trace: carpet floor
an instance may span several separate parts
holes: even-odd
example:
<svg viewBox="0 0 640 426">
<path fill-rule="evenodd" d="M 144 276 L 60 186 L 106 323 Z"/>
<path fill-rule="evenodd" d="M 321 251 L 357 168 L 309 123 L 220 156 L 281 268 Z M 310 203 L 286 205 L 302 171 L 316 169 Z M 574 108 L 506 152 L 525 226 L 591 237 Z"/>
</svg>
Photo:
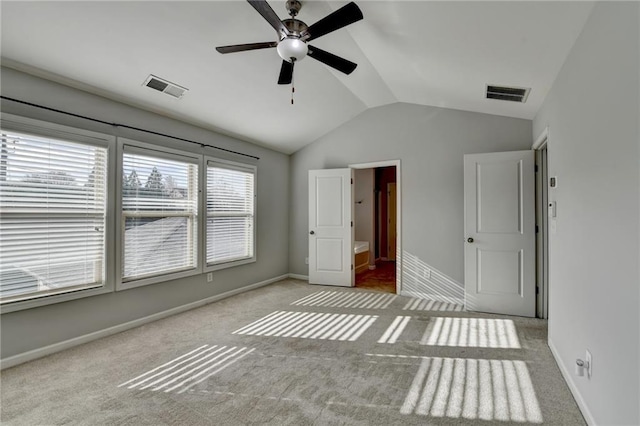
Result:
<svg viewBox="0 0 640 426">
<path fill-rule="evenodd" d="M 356 289 L 315 286 L 296 280 L 286 280 L 11 368 L 1 372 L 1 424 L 6 425 L 233 425 L 261 424 L 280 425 L 507 425 L 516 424 L 585 425 L 547 345 L 547 321 L 464 312 L 460 306 L 420 302 L 407 297 Z"/>
</svg>

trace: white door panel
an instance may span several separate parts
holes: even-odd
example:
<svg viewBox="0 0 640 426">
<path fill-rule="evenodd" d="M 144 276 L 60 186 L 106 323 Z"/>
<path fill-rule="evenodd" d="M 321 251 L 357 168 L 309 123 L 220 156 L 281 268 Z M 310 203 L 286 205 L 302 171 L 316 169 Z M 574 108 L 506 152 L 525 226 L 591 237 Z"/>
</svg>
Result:
<svg viewBox="0 0 640 426">
<path fill-rule="evenodd" d="M 518 151 L 497 153 L 464 155 L 465 208 L 465 300 L 467 309 L 471 310 L 531 317 L 535 316 L 535 233 L 534 186 L 534 151 Z"/>
<path fill-rule="evenodd" d="M 342 286 L 352 286 L 354 281 L 354 272 L 352 268 L 354 255 L 353 246 L 352 205 L 352 169 L 331 169 L 327 170 L 309 170 L 309 283 Z"/>
</svg>

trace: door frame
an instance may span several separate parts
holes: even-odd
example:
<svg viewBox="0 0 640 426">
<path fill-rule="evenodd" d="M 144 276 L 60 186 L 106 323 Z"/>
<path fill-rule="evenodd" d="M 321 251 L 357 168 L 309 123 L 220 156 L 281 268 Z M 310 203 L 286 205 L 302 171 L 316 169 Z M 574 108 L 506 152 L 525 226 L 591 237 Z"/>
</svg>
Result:
<svg viewBox="0 0 640 426">
<path fill-rule="evenodd" d="M 402 251 L 402 235 L 401 230 L 402 221 L 401 208 L 402 204 L 401 199 L 401 160 L 385 160 L 367 163 L 349 164 L 348 167 L 354 169 L 373 169 L 377 168 L 395 166 L 396 170 L 396 294 L 401 294 L 402 288 L 402 264 L 403 260 Z"/>
<path fill-rule="evenodd" d="M 548 173 L 549 169 L 549 154 L 548 150 L 549 132 L 549 127 L 546 127 L 533 144 L 532 148 L 535 152 L 536 167 L 537 171 L 535 179 L 536 183 L 536 223 L 538 230 L 536 237 L 536 286 L 539 290 L 536 300 L 537 301 L 536 314 L 538 318 L 548 319 L 549 297 L 549 220 L 547 214 L 547 203 L 549 199 Z"/>
</svg>

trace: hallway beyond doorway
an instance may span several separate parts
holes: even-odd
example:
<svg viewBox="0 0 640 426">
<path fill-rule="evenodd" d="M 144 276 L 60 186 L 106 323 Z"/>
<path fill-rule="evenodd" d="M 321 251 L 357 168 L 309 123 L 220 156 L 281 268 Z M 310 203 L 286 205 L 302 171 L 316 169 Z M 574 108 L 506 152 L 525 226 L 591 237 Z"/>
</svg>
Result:
<svg viewBox="0 0 640 426">
<path fill-rule="evenodd" d="M 386 292 L 396 294 L 396 261 L 376 261 L 376 269 L 372 270 L 367 270 L 361 273 L 356 274 L 355 285 L 356 288 L 361 288 L 370 290 Z"/>
</svg>

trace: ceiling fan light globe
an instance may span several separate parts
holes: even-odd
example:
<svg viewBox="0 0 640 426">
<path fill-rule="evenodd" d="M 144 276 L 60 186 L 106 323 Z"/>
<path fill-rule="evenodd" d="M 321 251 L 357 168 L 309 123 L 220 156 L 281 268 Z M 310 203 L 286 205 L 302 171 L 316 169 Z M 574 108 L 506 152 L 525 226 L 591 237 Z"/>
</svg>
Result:
<svg viewBox="0 0 640 426">
<path fill-rule="evenodd" d="M 296 37 L 283 38 L 285 39 L 280 41 L 277 47 L 277 51 L 280 57 L 284 60 L 291 62 L 292 58 L 298 61 L 302 59 L 307 55 L 308 49 L 307 44 L 303 41 Z"/>
</svg>

